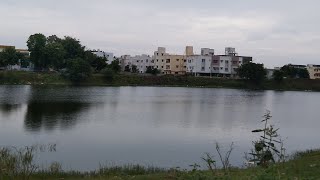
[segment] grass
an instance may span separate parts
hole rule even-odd
[[[142,180],[146,179],[157,180],[164,179],[173,180],[196,179],[200,180],[221,179],[242,179],[246,180],[271,179],[320,179],[320,150],[310,150],[303,152],[298,152],[291,156],[289,161],[282,163],[278,163],[267,168],[256,167],[238,168],[231,168],[227,170],[221,169],[216,169],[212,171],[206,170],[197,170],[196,168],[190,171],[175,169],[165,169],[153,167],[145,167],[137,165],[118,166],[110,167],[102,167],[98,170],[89,172],[63,171],[59,163],[54,163],[46,169],[39,170],[31,167],[37,167],[33,162],[32,157],[38,150],[34,147],[30,148],[26,147],[21,149],[12,149],[4,148],[0,149],[0,180],[13,179],[30,179],[34,180],[51,179],[66,179],[70,180],[79,179],[112,179],[110,180],[129,179]]]
[[[93,86],[164,86],[187,87],[196,87],[219,88],[251,89],[264,90],[290,90],[303,91],[307,90],[314,91],[320,91],[320,80],[294,79],[287,79],[280,83],[271,80],[267,80],[260,85],[253,84],[239,79],[216,78],[185,76],[174,76],[170,75],[162,76],[143,76],[135,74],[132,75],[122,74],[115,75],[114,80],[106,80],[102,74],[94,74],[88,79],[78,84],[78,85]],[[0,84],[21,84],[25,85],[29,84],[38,85],[72,85],[74,84],[57,73],[40,73],[30,72],[8,71],[2,71],[0,74]]]

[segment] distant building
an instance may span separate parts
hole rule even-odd
[[[166,52],[166,48],[162,47],[158,47],[158,50],[154,52],[153,58],[154,62],[154,68],[160,70],[161,73],[164,74],[165,74],[165,68],[166,64],[165,60],[169,54],[167,53]]]
[[[4,49],[9,48],[15,48],[15,46],[4,45],[0,45],[0,51],[1,53]]]
[[[145,73],[147,69],[150,66],[152,69],[154,66],[154,61],[151,56],[143,54],[143,55],[132,56],[128,55],[121,56],[120,61],[123,72],[127,66],[131,71],[133,66],[136,66],[138,74],[139,73]]]
[[[92,53],[99,57],[105,58],[104,57],[107,59],[107,62],[105,63],[110,64],[114,61],[114,54],[109,52],[105,52],[100,50],[94,50],[90,52],[92,52]]]
[[[4,49],[9,48],[13,48],[19,53],[23,54],[24,56],[24,58],[23,59],[19,59],[17,64],[13,65],[10,65],[6,67],[2,67],[1,69],[11,70],[15,70],[30,71],[33,69],[32,66],[32,64],[29,59],[30,55],[30,52],[26,49],[16,49],[15,46],[4,45],[0,45],[0,52],[4,51]]]
[[[310,79],[320,79],[320,65],[318,65],[308,64],[307,67],[308,73],[309,71]]]
[[[252,57],[242,56],[238,56],[234,48],[227,47],[225,50],[225,55],[215,55],[214,53],[214,49],[204,48],[201,49],[201,53],[202,54],[198,55],[187,56],[187,65],[186,72],[190,74],[193,74],[197,76],[209,76],[232,77],[236,77],[237,73],[237,69],[243,64],[248,63],[252,61]]]

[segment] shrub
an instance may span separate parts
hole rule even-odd
[[[92,70],[90,65],[89,62],[86,61],[81,58],[74,58],[76,59],[72,59],[68,60],[67,66],[67,70],[66,74],[67,78],[74,82],[78,82],[83,81],[90,77],[92,73]]]

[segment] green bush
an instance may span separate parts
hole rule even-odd
[[[76,59],[72,59],[68,60],[67,67],[66,77],[72,81],[73,82],[78,82],[83,81],[90,77],[92,73],[92,70],[90,65],[89,62],[86,61],[81,58],[74,58]]]
[[[106,68],[102,70],[102,74],[103,74],[105,80],[108,81],[113,81],[114,79],[115,74],[113,70],[108,68]]]

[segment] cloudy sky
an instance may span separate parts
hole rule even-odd
[[[48,35],[55,34],[59,36],[69,35],[80,39],[84,45],[91,49],[99,49],[114,52],[117,56],[125,54],[151,54],[159,46],[166,46],[168,53],[183,54],[186,45],[193,45],[198,54],[201,47],[215,48],[217,54],[223,54],[226,46],[235,47],[240,55],[253,56],[256,62],[262,62],[268,67],[278,66],[289,63],[310,64],[320,64],[320,23],[319,0],[223,0],[83,0],[0,0],[1,19],[0,24],[0,44],[14,45],[19,48],[25,48],[27,39],[30,34],[41,33]]]

